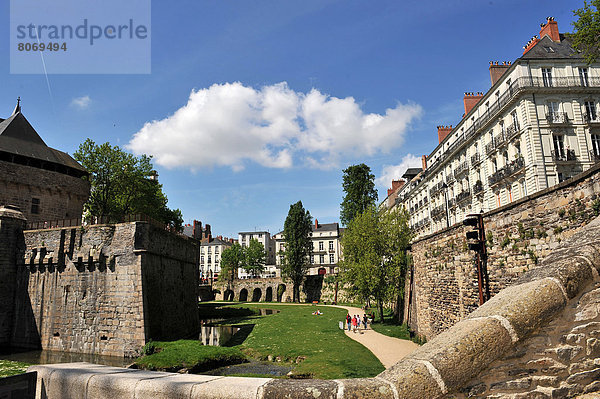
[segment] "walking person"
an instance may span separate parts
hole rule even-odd
[[[352,318],[352,324],[353,332],[356,333],[357,324],[357,320],[356,315]]]
[[[363,322],[364,330],[367,330],[367,316],[365,313],[363,316],[363,320],[362,320]]]
[[[351,317],[348,312],[346,319],[347,328],[350,333],[351,330]]]

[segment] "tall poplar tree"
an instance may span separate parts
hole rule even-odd
[[[584,1],[584,7],[573,11],[574,15],[579,18],[571,23],[575,29],[574,33],[569,35],[572,40],[574,48],[583,52],[587,63],[590,64],[596,61],[600,55],[600,0],[592,0],[588,1]]]
[[[309,235],[311,231],[312,218],[309,212],[304,209],[301,200],[296,203],[291,205],[285,221],[283,233],[285,242],[285,247],[281,254],[283,255],[282,269],[281,271],[283,276],[291,280],[293,287],[293,302],[299,302],[300,294],[300,288],[309,266],[309,262],[310,246],[311,240]]]
[[[370,206],[375,204],[378,198],[378,195],[376,190],[374,181],[375,177],[371,172],[370,167],[363,163],[358,165],[353,165],[343,170],[343,189],[345,195],[341,204],[340,219],[343,225],[348,226],[355,216],[365,211]]]

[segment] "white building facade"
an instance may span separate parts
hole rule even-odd
[[[243,248],[248,247],[251,240],[254,239],[261,243],[265,249],[266,259],[265,269],[263,273],[260,277],[274,277],[279,276],[276,264],[275,245],[275,241],[268,231],[256,231],[252,232],[238,232],[238,241]],[[242,269],[238,269],[238,276],[243,279],[251,277]]]
[[[493,87],[485,93],[465,93],[465,114],[457,126],[438,126],[438,133],[440,143],[426,159],[423,170],[399,189],[395,206],[404,206],[410,212],[410,224],[419,237],[430,234],[462,221],[467,214],[489,211],[554,185],[589,168],[600,159],[600,68],[598,64],[587,65],[582,56],[573,49],[569,40],[559,33],[556,21],[549,17],[540,32],[540,37],[535,37],[526,45],[524,55],[512,63],[489,63]]]
[[[220,274],[221,268],[220,264],[221,260],[221,255],[225,249],[231,247],[233,243],[219,238],[211,238],[207,240],[203,240],[200,245],[200,278],[204,281],[216,280]]]

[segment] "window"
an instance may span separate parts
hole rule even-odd
[[[31,214],[39,214],[40,210],[40,199],[38,198],[32,198],[31,201]]]
[[[219,251],[219,247],[216,247],[215,250],[215,254],[218,254],[220,250]]]
[[[565,180],[564,176],[562,172],[558,172],[557,174],[557,178],[559,183],[563,182]]]
[[[204,255],[202,255],[201,258],[201,263],[204,263]]]
[[[208,263],[211,263],[211,257],[209,254],[208,259]]]
[[[559,104],[558,102],[550,101],[552,102],[548,102],[548,118],[553,121],[557,121],[559,114]]]
[[[493,173],[497,172],[498,168],[497,166],[497,162],[496,159],[492,159],[492,173]]]
[[[502,136],[506,135],[505,134],[505,130],[504,121],[500,121],[500,128]]]
[[[517,113],[516,111],[515,111],[511,113],[512,122],[516,130],[519,130],[519,123]]]
[[[314,264],[314,255],[310,255],[310,263],[313,264]]]
[[[509,164],[509,158],[508,153],[509,152],[505,151],[503,153],[503,158],[504,164],[505,166]]]
[[[323,251],[324,249],[324,245],[323,241],[319,241],[319,251]]]
[[[515,143],[515,149],[516,155],[518,158],[521,154],[521,150],[520,143],[516,142],[518,143]]]
[[[589,86],[588,72],[588,68],[580,67],[579,70],[580,81],[582,86]]]
[[[543,84],[545,87],[551,87],[553,86],[552,81],[552,69],[550,68],[542,68],[542,72]]]
[[[564,159],[565,155],[564,140],[564,136],[562,135],[558,135],[554,134],[553,137],[553,152],[555,159],[561,160]]]
[[[325,257],[324,255],[320,255],[319,258],[320,258],[320,262],[321,264],[325,263]]]
[[[507,187],[508,199],[509,203],[513,201],[512,192],[512,187],[510,186]]]
[[[334,241],[329,241],[329,251],[334,251]]]
[[[600,158],[600,135],[596,134],[592,134],[591,137],[593,154],[596,159]]]
[[[587,121],[593,121],[597,120],[597,116],[596,107],[595,103],[592,101],[585,101],[584,105],[585,107],[585,114]]]
[[[311,241],[310,244],[310,250],[313,251],[314,249],[314,242]]]
[[[211,247],[208,247],[207,251],[209,255],[211,252]]]
[[[329,256],[329,263],[332,264],[333,264],[335,260],[334,261],[334,256],[335,255],[331,254]]]
[[[258,237],[261,238],[262,238],[262,233],[258,234]]]

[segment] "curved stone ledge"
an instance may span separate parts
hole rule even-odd
[[[469,316],[435,338],[375,378],[367,379],[325,380],[283,380],[259,378],[219,377],[196,375],[183,375],[132,370],[82,363],[34,366],[29,369],[38,372],[38,398],[123,398],[127,397],[180,398],[265,398],[331,398],[432,399],[456,391],[496,360],[510,351],[516,343],[556,317],[565,307],[568,301],[581,293],[583,289],[598,277],[600,266],[600,219],[596,219],[566,241],[535,268],[525,274],[513,285],[503,290]]]

